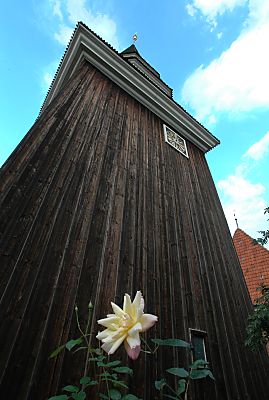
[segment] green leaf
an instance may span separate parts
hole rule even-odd
[[[199,359],[195,361],[190,365],[191,370],[192,369],[197,369],[203,367],[201,368],[205,368],[208,365],[210,364],[206,361],[202,359]]]
[[[183,368],[169,368],[171,369],[167,369],[166,371],[171,374],[178,376],[182,378],[185,378],[189,376],[189,373]]]
[[[51,397],[47,400],[68,400],[69,397],[66,395],[59,395]]]
[[[73,392],[77,393],[79,390],[79,388],[77,386],[69,385],[62,388],[63,391],[72,392]]]
[[[117,360],[115,361],[114,361],[106,363],[101,362],[97,362],[97,365],[101,367],[107,367],[107,368],[116,366],[121,364],[121,361]]]
[[[103,378],[111,377],[111,374],[109,372],[105,372],[101,374],[98,375]]]
[[[76,354],[75,353],[82,350],[86,350],[88,348],[84,346],[78,348],[72,353]]]
[[[131,394],[126,394],[128,395],[124,395],[122,399],[123,400],[138,400],[140,399],[136,396]]]
[[[75,400],[85,400],[86,398],[86,393],[83,391],[78,392],[80,393],[72,393],[72,398]]]
[[[62,345],[56,349],[50,354],[49,359],[56,357],[65,347],[65,343],[64,345]]]
[[[112,382],[113,386],[117,387],[121,387],[128,388],[128,387],[124,381],[120,381],[116,379],[112,378],[112,376],[110,377],[101,378],[102,383],[103,382],[107,382],[106,381]]]
[[[215,379],[211,371],[209,369],[208,371],[208,375],[212,380],[216,380]]]
[[[190,373],[190,378],[193,379],[202,379],[207,377],[207,376],[214,380],[214,378],[212,372],[208,369],[199,369],[195,370],[192,370]]]
[[[190,342],[189,344],[188,342],[178,339],[151,339],[152,342],[161,346],[169,346],[176,347],[191,348]]]
[[[116,387],[123,387],[128,389],[128,385],[123,381],[120,381],[109,379],[108,380],[114,383],[112,384]]]
[[[91,386],[97,385],[98,383],[98,381],[95,380],[91,381],[88,385],[87,383],[86,387]]]
[[[80,384],[84,385],[90,383],[91,382],[91,378],[87,376],[83,377],[80,379]]]
[[[114,389],[110,389],[108,392],[109,397],[113,400],[120,400],[121,398],[121,394],[118,390]]]
[[[82,377],[80,380],[80,384],[84,385],[85,388],[89,386],[93,386],[99,383],[95,380],[90,379],[92,378],[85,376],[87,377]]]
[[[178,387],[177,394],[180,395],[184,393],[186,389],[186,383],[185,379],[180,379],[178,383]]]
[[[77,338],[79,339],[72,339],[65,344],[66,349],[70,351],[71,349],[77,345],[81,344],[83,342],[82,338]]]
[[[101,361],[99,362],[103,361],[106,357],[102,355],[100,355],[96,357],[92,357],[88,358],[88,361]]]
[[[120,367],[112,368],[114,369],[112,370],[118,373],[125,373],[131,375],[133,374],[133,370],[131,368],[124,366]]]
[[[157,381],[155,381],[155,388],[158,390],[162,390],[162,388],[166,385],[166,381],[163,377],[161,380]]]
[[[99,398],[107,400],[109,400],[109,397],[107,395],[100,393],[98,393]]]

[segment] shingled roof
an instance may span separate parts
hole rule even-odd
[[[243,272],[250,295],[253,303],[254,303],[256,298],[259,297],[259,293],[256,288],[264,284],[269,285],[269,251],[265,248],[258,244],[255,244],[254,240],[247,234],[243,230],[238,228],[235,232],[233,238],[234,243],[239,259]]]

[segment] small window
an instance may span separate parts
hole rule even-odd
[[[206,332],[200,330],[190,329],[190,338],[192,346],[193,357],[193,361],[200,359],[207,361],[206,357],[205,344],[205,340]]]
[[[163,124],[164,128],[165,141],[182,154],[188,158],[188,153],[186,143],[186,141],[182,138],[175,132],[171,129],[165,125],[164,126]]]

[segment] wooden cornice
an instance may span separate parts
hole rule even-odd
[[[207,152],[220,143],[218,139],[214,136],[179,105],[174,100],[164,93],[153,83],[143,75],[131,64],[116,51],[82,23],[78,23],[77,27],[70,42],[66,52],[61,62],[40,113],[42,113],[59,92],[65,83],[73,74],[82,60],[85,59],[133,97],[162,119],[164,123],[173,128],[185,138],[194,144],[203,151]]]

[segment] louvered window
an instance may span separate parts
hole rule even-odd
[[[205,344],[205,340],[206,332],[198,330],[192,329],[190,329],[190,336],[192,348],[193,356],[193,361],[198,360],[202,360],[200,359],[207,361],[206,357]]]

